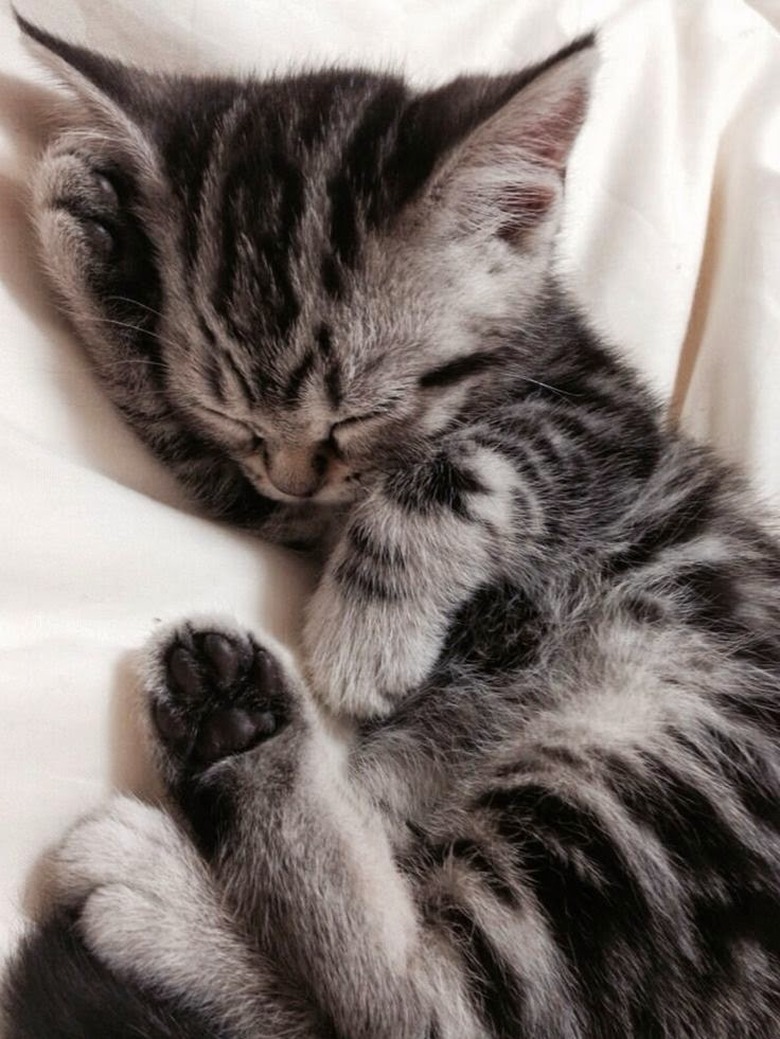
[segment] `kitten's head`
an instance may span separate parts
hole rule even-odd
[[[114,398],[142,429],[158,411],[173,416],[210,450],[232,460],[263,495],[279,500],[337,501],[352,498],[379,471],[461,421],[464,406],[513,358],[513,335],[526,321],[546,283],[568,155],[584,116],[595,57],[592,38],[581,39],[538,67],[500,77],[465,77],[429,92],[414,92],[397,77],[336,70],[273,80],[165,77],[132,69],[21,24],[83,104],[85,123],[55,140],[42,165],[35,196],[45,258]]]

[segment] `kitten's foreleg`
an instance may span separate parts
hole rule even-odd
[[[355,717],[387,713],[408,691],[428,677],[439,655],[454,614],[478,587],[501,572],[515,527],[513,512],[518,479],[510,463],[503,456],[465,440],[442,448],[434,457],[389,475],[353,511],[329,559],[309,607],[304,636],[309,678],[316,693],[331,708]]]

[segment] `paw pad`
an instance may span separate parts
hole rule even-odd
[[[250,748],[258,742],[273,735],[276,730],[276,720],[272,711],[249,711],[239,708],[229,708],[215,713],[207,719],[199,732],[195,747],[196,757],[201,763],[211,763],[231,754],[238,753]]]
[[[275,735],[288,718],[289,695],[282,668],[272,656],[249,637],[214,631],[199,631],[185,625],[170,641],[163,653],[165,687],[152,693],[151,713],[157,732],[170,751],[195,766],[207,766],[229,756],[245,752]]]

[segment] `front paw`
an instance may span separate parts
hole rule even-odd
[[[388,715],[411,690],[422,683],[432,670],[439,653],[444,633],[433,610],[426,616],[414,602],[371,600],[343,595],[335,578],[326,574],[309,605],[304,633],[304,646],[308,681],[316,696],[332,711],[358,718]]]
[[[126,399],[128,388],[142,378],[157,386],[154,370],[141,363],[134,350],[141,349],[144,357],[149,353],[147,337],[154,334],[161,316],[162,292],[153,239],[142,211],[141,192],[128,164],[106,152],[106,140],[73,133],[59,138],[46,152],[35,174],[34,213],[46,266],[70,312],[77,321],[105,379]],[[132,358],[134,364],[120,363]]]
[[[49,257],[50,262],[65,264],[69,259],[71,268],[78,261],[95,270],[119,260],[126,235],[127,215],[119,194],[125,195],[117,175],[106,162],[83,153],[77,145],[60,142],[44,158],[37,176],[35,198],[44,243],[51,246],[55,254]]]

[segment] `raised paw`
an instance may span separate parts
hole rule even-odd
[[[115,358],[117,347],[123,349],[153,328],[162,302],[151,229],[145,222],[137,180],[118,156],[106,152],[99,142],[71,134],[58,139],[44,156],[36,173],[34,195],[35,216],[46,264],[65,301],[79,321],[85,321],[86,339],[99,354]],[[127,371],[115,373],[116,379],[127,381]],[[113,352],[109,354],[105,340],[113,344]]]
[[[289,685],[283,668],[274,655],[256,642],[250,635],[223,628],[200,628],[188,623],[179,627],[153,650],[153,666],[149,680],[150,712],[158,736],[168,753],[189,769],[202,769],[227,757],[243,753],[276,735],[291,719],[292,705]]]
[[[130,191],[126,177],[118,171],[116,165],[106,159],[82,153],[77,145],[70,146],[65,142],[47,154],[42,164],[37,183],[36,198],[39,217],[49,231],[59,230],[61,236],[66,236],[69,249],[91,261],[92,266],[103,267],[120,263],[136,245],[137,230],[128,205]]]

